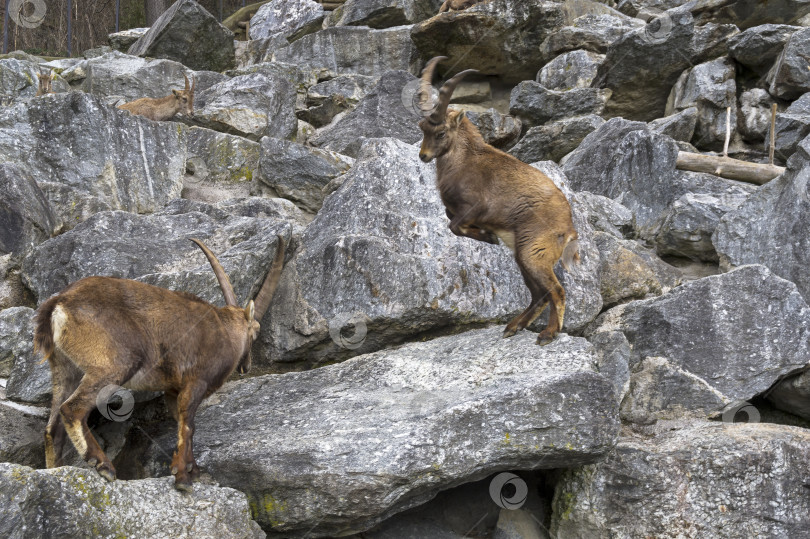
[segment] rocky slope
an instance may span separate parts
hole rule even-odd
[[[193,0],[179,0],[151,29],[110,37],[115,50],[50,61],[17,52],[0,63],[0,340],[0,536],[46,536],[461,538],[810,537],[810,281],[806,272],[810,229],[810,3],[804,0],[704,2],[644,0],[587,2],[487,0],[465,10],[438,14],[438,0],[349,0],[332,12],[314,0],[270,0],[254,14],[248,41],[239,41]],[[51,395],[49,367],[32,353],[32,319],[37,306],[70,283],[88,275],[122,276],[222,302],[215,278],[189,238],[201,238],[218,254],[241,301],[254,295],[274,251],[276,234],[290,245],[281,283],[254,347],[254,371],[234,379],[203,404],[197,417],[196,456],[204,474],[191,495],[175,493],[167,476],[177,430],[159,394],[134,394],[134,409],[120,422],[92,414],[89,425],[119,470],[119,481],[106,483],[70,450],[70,467],[44,471],[43,431]],[[434,185],[435,166],[418,160],[417,77],[428,58],[444,55],[442,78],[471,67],[480,71],[460,84],[453,97],[490,143],[543,171],[567,194],[580,237],[581,263],[571,271],[555,270],[568,293],[565,333],[545,348],[536,347],[532,330],[502,341],[502,325],[530,299],[509,249],[453,236]],[[786,172],[763,187],[675,168],[679,151],[715,153],[723,149],[727,107],[733,127],[729,155],[749,161],[767,163],[771,105],[776,104],[775,160]],[[139,97],[161,97],[184,85],[184,75],[197,81],[193,115],[155,123],[114,107]],[[53,94],[36,97],[36,74],[54,72]]]

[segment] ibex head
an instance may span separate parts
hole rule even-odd
[[[193,82],[190,87],[188,77],[184,73],[185,87],[183,90],[171,90],[178,102],[178,111],[187,116],[193,116],[193,108],[194,94],[196,82],[196,77],[193,76]]]
[[[438,100],[434,102],[430,92],[434,73],[437,64],[447,57],[440,56],[434,58],[429,61],[423,71],[418,95],[420,108],[424,117],[419,123],[424,135],[420,151],[420,159],[426,163],[437,157],[444,155],[454,145],[458,129],[464,116],[462,111],[448,111],[449,102],[456,87],[466,75],[479,72],[473,69],[462,71],[444,83],[440,90]]]
[[[234,291],[227,275],[215,255],[199,240],[192,238],[190,240],[198,245],[208,259],[219,283],[226,303],[226,308],[230,307],[235,310],[242,310],[246,327],[246,335],[245,352],[240,360],[236,370],[241,374],[246,374],[252,366],[252,345],[260,333],[260,321],[269,307],[274,292],[281,274],[285,249],[283,239],[279,236],[275,259],[261,287],[254,300],[249,300],[243,309],[239,306]]]

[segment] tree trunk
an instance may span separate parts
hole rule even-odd
[[[154,23],[170,6],[169,0],[144,0],[145,13],[146,19],[146,26],[151,27]]]

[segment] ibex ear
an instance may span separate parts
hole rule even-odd
[[[180,97],[181,94],[180,93],[181,91],[174,89],[172,89],[173,94],[178,97]]]
[[[464,116],[464,111],[451,111],[449,120],[452,127],[454,128],[458,128]]]
[[[254,301],[250,300],[245,308],[244,312],[245,314],[246,320],[251,321],[254,319],[255,313]]]

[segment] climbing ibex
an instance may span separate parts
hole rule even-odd
[[[196,77],[193,77],[193,82],[190,88],[188,79],[184,73],[185,85],[184,90],[172,90],[172,95],[161,98],[141,98],[118,106],[119,109],[127,110],[133,114],[144,116],[154,121],[162,121],[169,120],[178,113],[182,113],[187,116],[193,116],[193,104],[196,81]]]
[[[198,240],[192,239],[203,251],[211,264],[225,298],[226,307],[216,307],[189,293],[172,291],[136,281],[107,277],[87,277],[74,283],[42,304],[36,315],[35,346],[51,364],[53,399],[45,436],[46,465],[50,468],[63,465],[63,449],[66,432],[81,456],[107,480],[115,480],[116,470],[91,433],[87,421],[101,391],[108,386],[122,386],[135,390],[164,391],[167,404],[178,423],[178,443],[171,465],[176,488],[190,492],[193,477],[200,473],[192,452],[195,413],[200,403],[220,387],[238,365],[240,374],[247,372],[251,365],[250,347],[260,331],[259,321],[268,308],[282,270],[285,248],[280,236],[273,263],[255,299],[240,308],[228,278],[214,254]]]
[[[36,96],[42,96],[48,94],[52,92],[52,83],[53,77],[52,72],[48,71],[50,72],[44,74],[40,73],[38,76],[38,88]]]
[[[561,257],[566,270],[574,260],[579,261],[577,235],[573,223],[570,205],[561,190],[542,172],[485,143],[479,132],[462,111],[448,111],[449,102],[455,88],[463,77],[476,70],[463,71],[446,82],[441,88],[437,104],[430,97],[431,84],[436,65],[446,57],[436,57],[429,62],[423,71],[418,99],[424,116],[419,124],[424,136],[420,151],[420,159],[426,163],[436,158],[437,186],[454,234],[494,244],[500,239],[512,250],[532,298],[529,307],[506,325],[504,337],[509,337],[530,324],[550,305],[549,324],[539,335],[536,343],[543,345],[552,341],[562,328],[565,308],[565,292],[552,270]]]
[[[440,13],[450,11],[458,11],[466,9],[478,3],[483,0],[445,0],[440,8]]]

